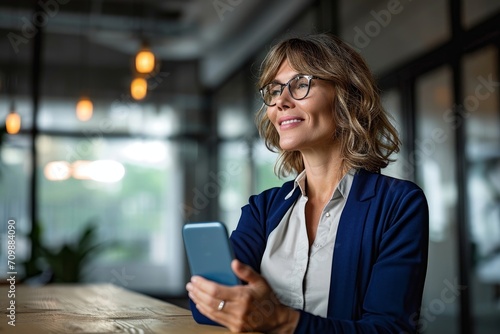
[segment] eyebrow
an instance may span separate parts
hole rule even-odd
[[[294,75],[288,80],[285,82],[288,82],[295,78],[299,76],[303,76],[307,74],[299,73],[298,73]],[[271,84],[280,84],[284,85],[286,83],[282,83],[275,79],[268,83]]]

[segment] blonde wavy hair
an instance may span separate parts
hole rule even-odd
[[[274,79],[282,62],[286,59],[292,68],[299,73],[316,76],[333,82],[335,88],[334,107],[332,111],[336,124],[336,130],[331,137],[340,140],[343,171],[352,168],[360,168],[377,173],[393,161],[390,157],[393,152],[398,152],[401,144],[397,131],[391,123],[381,104],[379,92],[372,74],[364,60],[357,52],[337,37],[333,35],[324,33],[298,38],[292,38],[282,41],[271,48],[261,65],[258,87],[263,87]],[[275,173],[279,176],[287,176],[291,174],[301,172],[304,168],[304,163],[300,151],[283,151],[279,145],[279,135],[267,116],[267,106],[263,104],[256,114],[256,122],[260,136],[264,139],[266,147],[272,151],[280,154],[275,166]]]

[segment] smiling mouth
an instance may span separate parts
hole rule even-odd
[[[285,125],[289,124],[302,122],[302,120],[300,119],[289,119],[291,120],[287,120],[280,123],[280,125]]]

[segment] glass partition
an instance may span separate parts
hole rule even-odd
[[[97,138],[93,141],[84,137],[60,137],[41,135],[37,141],[39,156],[37,164],[39,208],[39,223],[41,230],[41,242],[47,247],[55,251],[66,245],[74,245],[86,227],[94,226],[97,237],[95,242],[101,246],[92,254],[90,265],[85,266],[82,279],[91,282],[109,282],[146,292],[175,294],[183,292],[183,258],[177,255],[183,252],[181,237],[181,212],[178,208],[182,191],[176,146],[162,140]]]
[[[239,140],[235,141],[225,142],[219,145],[219,169],[218,173],[222,179],[223,177],[226,182],[221,182],[221,192],[219,198],[219,203],[221,219],[226,225],[229,232],[233,231],[236,227],[241,213],[241,207],[248,203],[248,199],[252,192],[252,183],[254,180],[251,159],[251,148],[246,141]]]
[[[464,98],[462,111],[466,122],[465,132],[467,140],[466,145],[467,179],[468,222],[471,242],[473,246],[471,280],[473,286],[472,303],[472,311],[475,318],[475,333],[482,334],[495,333],[500,327],[500,173],[500,115],[498,65],[498,49],[492,45],[464,57],[463,63],[464,83]]]
[[[31,249],[31,244],[27,237],[31,229],[31,205],[30,200],[31,178],[31,168],[32,164],[31,153],[31,140],[28,136],[21,134],[15,135],[4,135],[1,141],[0,150],[0,216],[2,220],[0,223],[0,260],[0,279],[5,277],[7,271],[7,253],[8,221],[13,220],[15,225],[16,257],[17,270],[19,279],[24,276],[24,267],[20,264],[29,258]]]
[[[455,139],[454,135],[453,98],[451,87],[452,73],[448,67],[441,67],[433,71],[419,77],[416,82],[416,133],[414,145],[415,149],[409,153],[409,162],[414,166],[417,176],[417,183],[423,188],[429,204],[430,226],[430,237],[428,269],[421,312],[421,317],[418,323],[418,331],[431,334],[437,333],[458,333],[458,314],[460,306],[460,290],[456,288],[453,292],[449,289],[458,286],[457,226],[456,209],[457,204]]]

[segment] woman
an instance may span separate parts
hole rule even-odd
[[[416,332],[427,265],[428,236],[428,212],[426,200],[422,190],[412,183],[381,175],[380,170],[390,162],[390,155],[399,150],[400,142],[397,133],[385,114],[372,76],[363,59],[341,40],[329,34],[287,39],[273,47],[263,62],[259,85],[264,104],[257,114],[258,127],[267,147],[280,153],[278,172],[282,175],[297,173],[295,180],[252,197],[243,209],[239,223],[231,237],[236,259],[232,264],[233,271],[246,285],[228,287],[194,276],[186,287],[192,302],[193,316],[200,323],[217,323],[234,331],[257,331],[283,333],[394,333]]]

